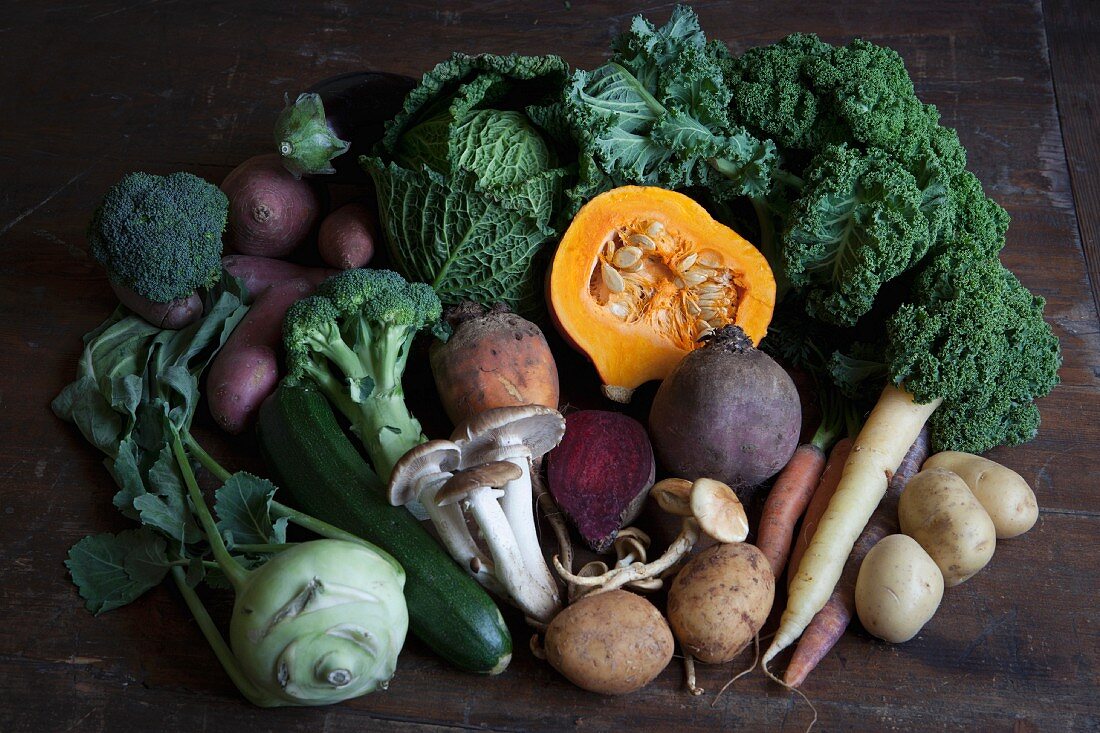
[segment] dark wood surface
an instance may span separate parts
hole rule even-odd
[[[107,187],[126,172],[189,170],[218,182],[237,162],[271,147],[270,128],[283,97],[325,76],[366,67],[419,75],[453,50],[560,54],[575,65],[593,67],[636,11],[664,22],[669,4],[556,2],[374,3],[335,0],[323,3],[238,2],[226,3],[151,2],[8,3],[0,26],[0,612],[0,731],[129,730],[426,731],[445,727],[527,730],[805,729],[812,715],[804,702],[756,673],[714,700],[734,665],[700,668],[705,697],[687,696],[676,661],[646,690],[624,698],[602,698],[577,690],[529,654],[520,619],[510,616],[518,650],[507,673],[491,679],[457,673],[411,640],[389,691],[331,708],[262,710],[251,707],[235,692],[175,591],[166,584],[131,606],[94,619],[82,606],[62,564],[67,548],[86,534],[127,527],[110,503],[113,487],[94,450],[48,411],[48,401],[72,376],[82,334],[104,318],[114,304],[103,276],[86,251],[84,231],[90,212]],[[746,1],[697,4],[706,32],[738,50],[803,29],[838,43],[857,35],[895,47],[906,60],[923,99],[937,104],[969,150],[969,166],[1014,217],[1003,258],[1025,284],[1048,299],[1047,315],[1064,347],[1062,385],[1042,403],[1043,427],[1034,443],[993,453],[1033,483],[1041,508],[1039,523],[1026,537],[1001,543],[989,568],[948,593],[936,618],[911,643],[891,647],[852,629],[803,687],[819,711],[819,730],[1100,730],[1100,636],[1096,577],[1100,524],[1100,335],[1097,280],[1100,275],[1100,204],[1098,7],[1090,0],[868,3]],[[216,453],[230,462],[257,465],[253,442],[210,435]]]

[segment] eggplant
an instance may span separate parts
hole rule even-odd
[[[311,86],[281,112],[275,124],[275,141],[285,167],[296,176],[328,175],[331,183],[366,183],[370,178],[358,163],[358,156],[370,153],[373,146],[382,138],[385,124],[401,110],[406,95],[416,84],[416,80],[404,75],[371,71],[347,73],[325,79]]]

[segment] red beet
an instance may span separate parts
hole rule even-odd
[[[618,531],[637,517],[656,476],[653,450],[644,427],[637,421],[621,413],[597,410],[583,410],[566,415],[566,431],[562,442],[547,455],[548,488],[562,511],[577,529],[583,540],[596,552],[603,552],[610,546]]]

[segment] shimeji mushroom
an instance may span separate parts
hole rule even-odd
[[[493,563],[478,545],[471,534],[461,507],[457,503],[439,504],[438,494],[462,463],[460,447],[450,440],[431,440],[408,451],[396,464],[391,475],[388,500],[395,506],[406,505],[414,501],[419,502],[427,512],[442,542],[452,557],[472,574],[477,581],[489,590],[503,597],[508,594],[494,575]]]
[[[541,621],[548,621],[560,607],[557,585],[546,564],[536,532],[532,483],[532,464],[562,440],[566,423],[558,411],[540,405],[525,405],[496,408],[472,416],[455,429],[451,439],[462,449],[462,468],[494,461],[506,461],[521,469],[521,475],[505,484],[501,505],[516,540],[528,575],[539,591],[540,602],[532,607],[521,606],[530,616]]]
[[[680,534],[660,558],[648,563],[640,562],[624,564],[622,555],[615,567],[602,574],[594,574],[591,568],[577,575],[572,574],[554,558],[555,569],[568,584],[588,589],[588,593],[606,592],[631,584],[647,583],[673,567],[692,549],[702,532],[721,542],[742,542],[748,537],[748,522],[744,509],[733,490],[724,483],[706,478],[697,479],[694,483],[681,479],[674,478],[660,481],[652,487],[650,494],[664,511],[684,518]]]

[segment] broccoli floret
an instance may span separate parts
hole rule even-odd
[[[181,172],[163,176],[137,172],[128,175],[110,189],[92,219],[88,233],[91,253],[106,270],[110,279],[153,301],[164,302],[186,297],[197,289],[212,287],[221,276],[222,234],[226,225],[229,200],[218,187],[192,174]]]
[[[793,207],[783,238],[782,250],[785,269],[790,282],[807,296],[807,311],[813,316],[838,325],[850,325],[871,308],[882,284],[905,272],[925,255],[931,243],[928,220],[921,208],[923,194],[914,177],[897,161],[877,148],[865,152],[843,145],[827,147],[816,157],[807,172],[805,188]]]
[[[944,402],[929,419],[934,450],[958,450],[980,454],[998,445],[1023,443],[1033,438],[1039,426],[1039,412],[1033,401],[1049,393],[1057,383],[1061,357],[1057,339],[1043,317],[1044,299],[1031,293],[995,258],[968,259],[974,252],[960,249],[934,257],[914,283],[910,303],[902,305],[888,323],[886,358],[891,380],[909,390],[920,403],[942,398]]]
[[[378,475],[387,477],[400,456],[425,439],[420,425],[405,404],[401,380],[415,333],[438,322],[441,314],[441,303],[430,285],[407,282],[395,272],[385,270],[351,269],[329,278],[318,288],[317,295],[298,301],[288,310],[284,324],[289,380],[314,383],[347,418],[363,443]]]

